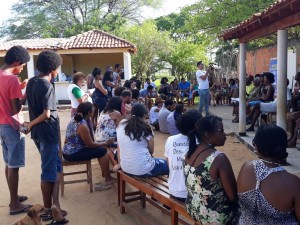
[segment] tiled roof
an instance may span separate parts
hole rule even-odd
[[[27,39],[15,40],[3,42],[0,43],[0,51],[5,51],[12,47],[12,46],[19,45],[23,46],[24,47],[29,50],[34,50],[49,49],[53,49],[52,45],[53,46],[60,42],[61,41],[65,39],[63,38],[47,38],[43,39]]]
[[[98,30],[93,30],[68,38],[59,38],[37,39],[32,39],[16,40],[4,42],[0,43],[0,51],[7,50],[11,47],[15,45],[20,45],[30,50],[51,49],[58,49],[56,50],[63,49],[109,49],[124,48],[128,48],[129,51],[134,52],[136,51],[136,46],[133,44],[125,40],[105,32]]]
[[[92,30],[87,32],[68,38],[63,41],[59,42],[56,47],[59,49],[75,49],[96,48],[105,49],[110,48],[108,49],[115,48],[129,48],[133,51],[137,50],[136,49],[135,45],[125,40],[100,30]]]
[[[260,13],[255,13],[248,19],[242,22],[236,26],[223,31],[220,36],[227,40],[238,38],[244,35],[253,31],[261,28],[269,24],[273,23],[293,14],[299,14],[300,5],[299,0],[278,0]]]

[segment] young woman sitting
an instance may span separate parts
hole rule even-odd
[[[248,162],[243,165],[238,177],[237,184],[239,198],[239,202],[241,209],[241,215],[239,224],[258,224],[287,225],[295,225],[300,223],[300,179],[296,176],[287,172],[279,163],[287,157],[288,153],[286,152],[287,144],[287,136],[285,130],[275,125],[262,125],[258,130],[253,140],[253,144],[260,159]]]
[[[204,224],[236,224],[238,219],[238,207],[236,182],[230,161],[228,159],[225,154],[215,149],[215,146],[223,146],[225,142],[226,138],[221,118],[214,116],[207,116],[200,119],[196,122],[195,128],[189,135],[189,150],[187,153],[185,161],[184,171],[186,179],[187,194],[186,205],[187,211],[193,219]]]
[[[124,116],[121,115],[121,109],[122,101],[120,97],[116,96],[115,96],[111,98],[110,98],[104,110],[100,113],[99,122],[97,126],[96,135],[95,134],[97,141],[103,141],[107,140],[110,138],[115,138],[115,142],[111,145],[109,146],[108,153],[111,162],[114,167],[114,171],[120,168],[118,163],[114,156],[115,152],[113,151],[117,148],[117,144],[116,140],[117,136],[116,129],[117,126]]]
[[[96,187],[94,189],[99,190],[110,189],[111,185],[115,180],[109,173],[109,161],[107,153],[106,147],[113,143],[114,143],[114,138],[110,138],[105,141],[99,143],[94,141],[90,134],[90,129],[86,121],[91,118],[93,114],[92,103],[88,102],[84,102],[79,104],[76,115],[74,117],[69,123],[67,127],[66,134],[65,144],[63,148],[63,157],[68,161],[78,161],[89,160],[95,158],[97,158],[101,168],[102,173],[105,179],[106,180]]]
[[[123,171],[130,174],[140,176],[145,176],[145,177],[161,175],[167,175],[169,172],[167,161],[163,159],[153,158],[152,155],[154,151],[154,136],[150,126],[146,121],[146,117],[148,114],[148,109],[143,105],[138,103],[133,106],[131,112],[131,117],[125,120],[125,119],[121,121],[117,128],[117,134],[119,153],[120,164]]]

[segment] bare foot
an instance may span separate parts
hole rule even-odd
[[[54,205],[51,207],[53,219],[57,222],[61,222],[65,223],[69,222],[69,221],[65,219],[62,212],[59,208]]]

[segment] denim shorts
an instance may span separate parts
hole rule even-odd
[[[42,142],[38,140],[35,139],[33,140],[39,151],[40,152],[42,165],[41,164],[42,172],[41,177],[41,181],[50,182],[56,182],[57,178],[57,174],[62,172],[62,163],[61,159],[59,155],[59,144],[50,144]]]
[[[165,159],[155,158],[154,157],[155,163],[155,165],[153,169],[148,173],[142,176],[145,177],[149,177],[161,175],[168,175],[169,173],[169,169],[167,161]]]
[[[3,151],[3,156],[5,163],[8,168],[17,168],[24,167],[25,165],[25,135],[22,133],[14,129],[11,125],[7,124],[0,124],[0,138]]]

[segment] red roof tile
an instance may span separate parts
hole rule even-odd
[[[257,29],[262,27],[265,25],[272,23],[292,14],[292,13],[295,14],[299,13],[299,0],[278,0],[273,4],[271,5],[260,13],[256,13],[246,20],[235,26],[226,30],[224,30],[220,36],[224,38],[224,40],[228,40],[232,39],[239,38],[249,32],[253,31],[253,29]],[[283,9],[287,12],[288,13],[283,13]],[[265,22],[262,21],[265,20]]]
[[[53,49],[53,47],[51,46],[57,45],[55,44],[65,39],[63,38],[47,38],[45,39],[27,39],[15,40],[3,42],[0,43],[0,51],[5,51],[12,47],[12,46],[19,45],[20,45],[26,48],[26,49],[33,50],[49,49]]]
[[[11,47],[15,45],[20,45],[27,48],[31,50],[38,49],[107,49],[124,48],[128,48],[129,51],[134,52],[136,51],[136,46],[133,44],[123,39],[100,30],[93,30],[68,38],[64,38],[34,39],[16,40],[0,43],[0,50],[7,50]]]

